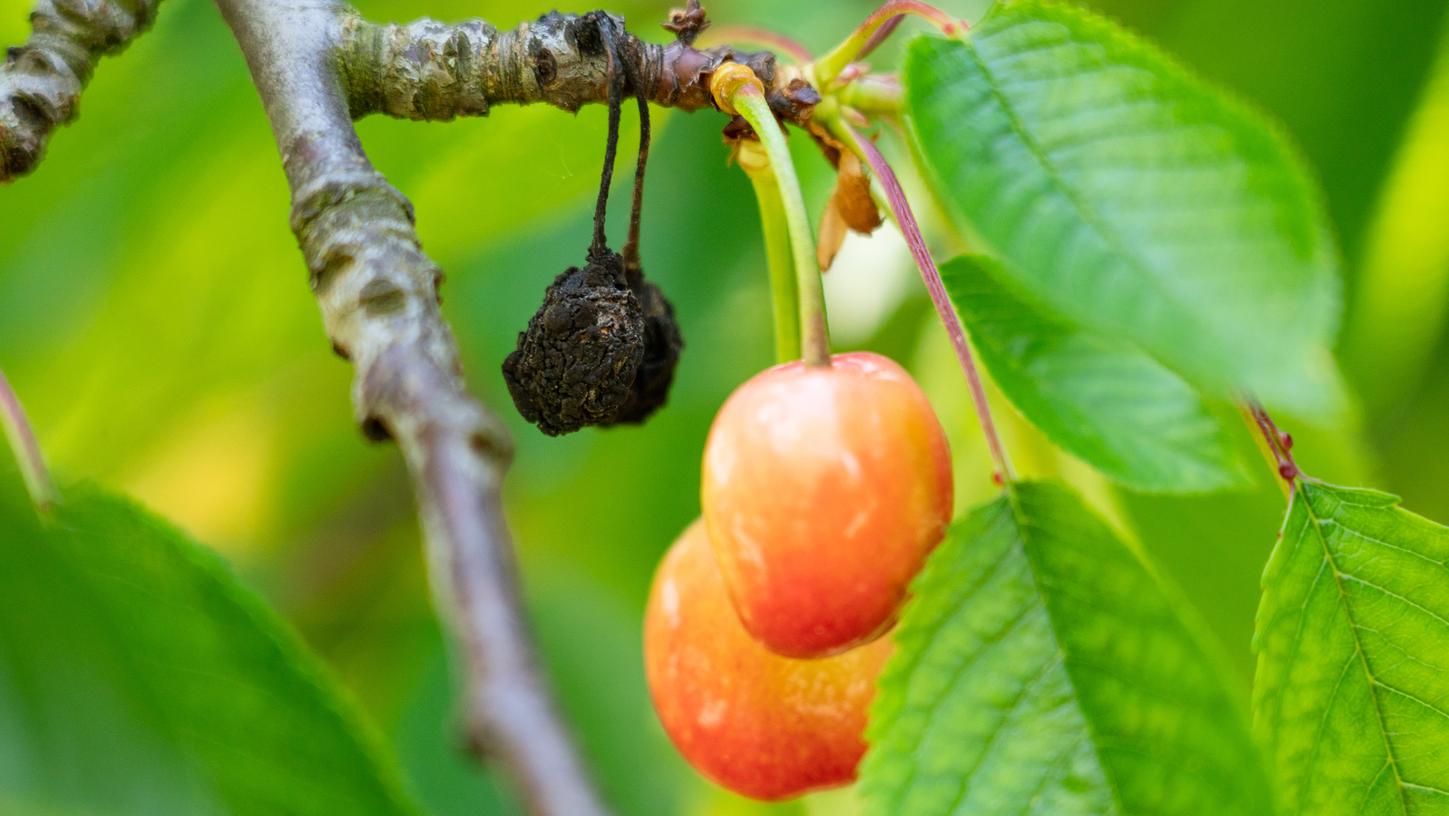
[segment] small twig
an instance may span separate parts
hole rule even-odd
[[[448,24],[424,18],[407,24],[373,24],[344,3],[326,0],[311,12],[329,14],[338,22],[328,52],[335,54],[352,118],[378,113],[408,119],[439,120],[486,115],[494,105],[544,103],[570,111],[608,99],[607,56],[594,38],[577,34],[593,25],[585,15],[551,13],[505,32],[480,19]],[[34,32],[28,44],[11,50],[0,72],[0,182],[7,182],[34,170],[54,129],[75,119],[79,96],[100,56],[117,53],[151,24],[160,0],[88,0],[84,2],[40,0],[32,16]],[[783,80],[772,52],[741,52],[727,45],[701,50],[679,40],[665,45],[647,43],[624,31],[619,47],[639,78],[637,86],[652,104],[692,111],[714,107],[708,86],[711,73],[727,61],[746,64],[765,82],[769,104],[779,118],[798,125],[806,124],[818,96],[811,89]]]
[[[1291,435],[1280,430],[1263,407],[1255,401],[1248,401],[1245,407],[1248,414],[1257,427],[1273,456],[1278,475],[1287,486],[1290,497],[1297,480],[1304,476],[1291,453],[1293,442]]]
[[[349,12],[342,21],[341,62],[353,118],[378,113],[408,119],[445,120],[467,115],[487,115],[494,105],[543,103],[574,112],[585,104],[606,102],[609,84],[608,55],[599,37],[591,15],[550,13],[506,32],[478,19],[449,25],[425,18],[408,24],[375,25]],[[665,45],[647,43],[628,33],[616,16],[619,49],[633,75],[631,93],[642,91],[650,103],[690,111],[714,108],[708,82],[722,64],[739,63],[749,66],[764,82],[770,107],[782,120],[804,125],[819,95],[786,80],[771,52],[743,52],[726,45],[700,50],[679,40]]]
[[[119,52],[150,26],[160,0],[89,0],[85,2],[65,2],[61,0],[39,0],[30,18],[33,32],[25,45],[10,49],[0,70],[0,182],[8,182],[32,171],[42,158],[47,141],[54,129],[75,119],[79,98],[101,57]]]
[[[34,505],[43,512],[51,508],[56,501],[56,494],[38,442],[20,401],[2,372],[0,372],[0,425],[3,429],[18,463],[25,485]]]

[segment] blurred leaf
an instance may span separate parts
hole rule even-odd
[[[1350,0],[1086,0],[1088,4],[1146,35],[1214,82],[1244,95],[1283,123],[1322,180],[1336,233],[1348,259],[1359,258],[1369,217],[1431,63],[1448,4],[1443,0],[1398,0],[1391,5]]]
[[[1269,549],[1268,533],[1282,523],[1282,497],[1275,473],[1265,463],[1251,490],[1189,496],[1137,493],[1122,488],[1114,492],[1126,522],[1148,559],[1170,580],[1196,609],[1232,661],[1230,682],[1245,695],[1251,683],[1254,659],[1249,645],[1260,595],[1259,582]]]
[[[559,560],[539,565],[529,581],[530,611],[555,691],[605,798],[619,814],[680,814],[688,786],[708,784],[685,764],[657,721],[644,679],[642,610],[622,605],[575,565]]]
[[[949,295],[970,332],[972,341],[1001,390],[1051,439],[1122,483],[1141,490],[1160,492],[1201,492],[1246,484],[1245,475],[1226,428],[1188,383],[1129,343],[1097,336],[1015,294],[1003,282],[1005,273],[1000,262],[983,256],[962,256],[940,269]]]
[[[905,71],[915,131],[944,196],[1002,258],[1015,278],[1062,312],[1108,334],[1129,338],[1215,394],[1229,399],[1246,389],[1267,402],[1301,413],[1331,414],[1342,407],[1328,346],[1334,333],[1338,306],[1335,256],[1320,202],[1300,162],[1282,138],[1252,113],[1196,80],[1159,52],[1100,18],[1066,6],[1027,1],[1005,6],[963,42],[926,37],[911,47]]]
[[[453,675],[441,632],[435,630],[430,634],[434,649],[429,668],[414,692],[395,729],[394,739],[399,757],[429,816],[503,816],[521,811],[521,805],[506,781],[500,778],[496,769],[482,767],[465,749],[465,741],[455,712],[458,698],[452,681]]]
[[[0,495],[0,655],[0,808],[11,804],[108,814],[208,813],[383,814],[415,812],[393,766],[355,710],[288,628],[213,555],[127,502],[89,488],[72,490],[45,525],[26,507]]]
[[[1399,508],[1395,495],[1304,481],[1298,485],[1283,530],[1265,571],[1255,644],[1259,656],[1254,697],[1255,718],[1277,772],[1286,813],[1311,815],[1445,813],[1449,800],[1449,684],[1449,529]]]
[[[1358,390],[1372,407],[1380,409],[1395,403],[1418,382],[1442,332],[1449,289],[1449,231],[1442,227],[1449,219],[1449,32],[1447,28],[1433,76],[1410,126],[1380,200],[1379,209],[1372,226],[1359,283],[1359,297],[1354,301],[1342,348],[1346,364],[1359,386]]]
[[[896,635],[899,652],[887,666],[872,713],[861,787],[872,812],[951,814],[998,813],[1004,803],[1030,803],[1034,813],[1267,814],[1271,809],[1268,789],[1240,707],[1221,680],[1221,671],[1196,626],[1188,624],[1146,566],[1069,492],[1050,483],[1020,483],[958,524],[920,575]]]

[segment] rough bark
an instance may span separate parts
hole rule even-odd
[[[406,24],[376,25],[350,14],[343,22],[342,66],[354,118],[376,113],[408,119],[446,119],[466,115],[486,115],[494,104],[546,103],[572,112],[586,103],[606,102],[608,91],[608,56],[598,36],[597,12],[581,15],[553,13],[503,32],[478,19],[450,25],[427,19]],[[811,87],[777,73],[774,55],[767,52],[740,52],[726,46],[701,51],[678,41],[665,45],[651,44],[626,33],[619,45],[651,103],[689,111],[715,107],[708,88],[709,75],[722,63],[729,61],[747,63],[764,80],[772,107],[780,118],[802,124],[819,98]],[[632,83],[625,88],[626,96],[637,93]],[[614,17],[622,31],[623,19]]]
[[[31,171],[42,158],[48,138],[55,128],[76,118],[80,95],[101,56],[117,53],[150,26],[160,0],[40,0],[30,18],[33,33],[24,45],[8,49],[0,74],[0,182],[8,182]]]

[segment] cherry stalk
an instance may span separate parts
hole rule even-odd
[[[917,16],[932,24],[946,36],[953,37],[970,30],[969,24],[952,16],[940,9],[918,0],[890,0],[869,15],[863,23],[838,46],[815,62],[814,75],[822,91],[852,63],[873,51],[895,28],[903,15]]]
[[[760,142],[743,138],[737,147],[736,162],[751,180],[759,206],[772,301],[776,362],[784,363],[801,358],[799,306],[794,267],[794,259],[785,205],[769,158]]]
[[[830,347],[823,286],[816,260],[813,230],[783,130],[766,100],[763,84],[750,68],[738,63],[726,63],[717,69],[711,81],[711,88],[722,109],[742,116],[757,134],[771,165],[784,206],[794,260],[801,331],[802,359],[807,366],[830,366]]]
[[[889,206],[919,269],[937,313],[945,327],[967,382],[979,422],[996,468],[995,478],[998,482],[1015,480],[1015,475],[993,419],[981,377],[962,325],[946,292],[938,269],[926,245],[925,240],[899,180],[886,159],[869,139],[864,138],[841,119],[837,119],[831,123],[836,132],[866,160],[884,189]]]

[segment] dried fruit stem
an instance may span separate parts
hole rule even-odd
[[[606,234],[606,211],[617,153],[623,86],[622,67],[616,64],[618,49],[614,34],[614,20],[602,14],[598,20],[598,35],[603,41],[607,55],[608,97],[608,121],[605,153],[595,210],[590,258],[601,257],[609,252]]]
[[[648,159],[652,135],[649,109],[647,100],[641,95],[637,97],[639,122],[639,144],[631,203],[631,213],[627,239],[621,253],[632,285],[641,267],[640,250],[640,234],[642,215],[642,207]]]
[[[794,262],[801,331],[802,358],[806,365],[830,365],[830,348],[823,285],[815,254],[815,240],[807,209],[782,127],[775,117],[757,83],[744,83],[735,87],[728,97],[731,104],[749,123],[759,137],[776,179],[786,217]]]
[[[640,232],[642,216],[642,207],[648,160],[652,137],[649,105],[642,78],[636,65],[626,60],[622,67],[635,91],[639,122],[639,141],[631,203],[631,210],[628,234],[622,253],[631,286],[636,285],[641,274],[642,266],[640,255]]]
[[[784,205],[776,177],[761,143],[751,140],[741,140],[736,159],[751,180],[759,205],[772,298],[776,361],[784,363],[801,357],[798,295],[795,281],[793,253]]]
[[[4,375],[0,371],[0,425],[3,429],[18,463],[25,485],[34,505],[43,512],[54,505],[56,495],[39,445],[20,402]]]

